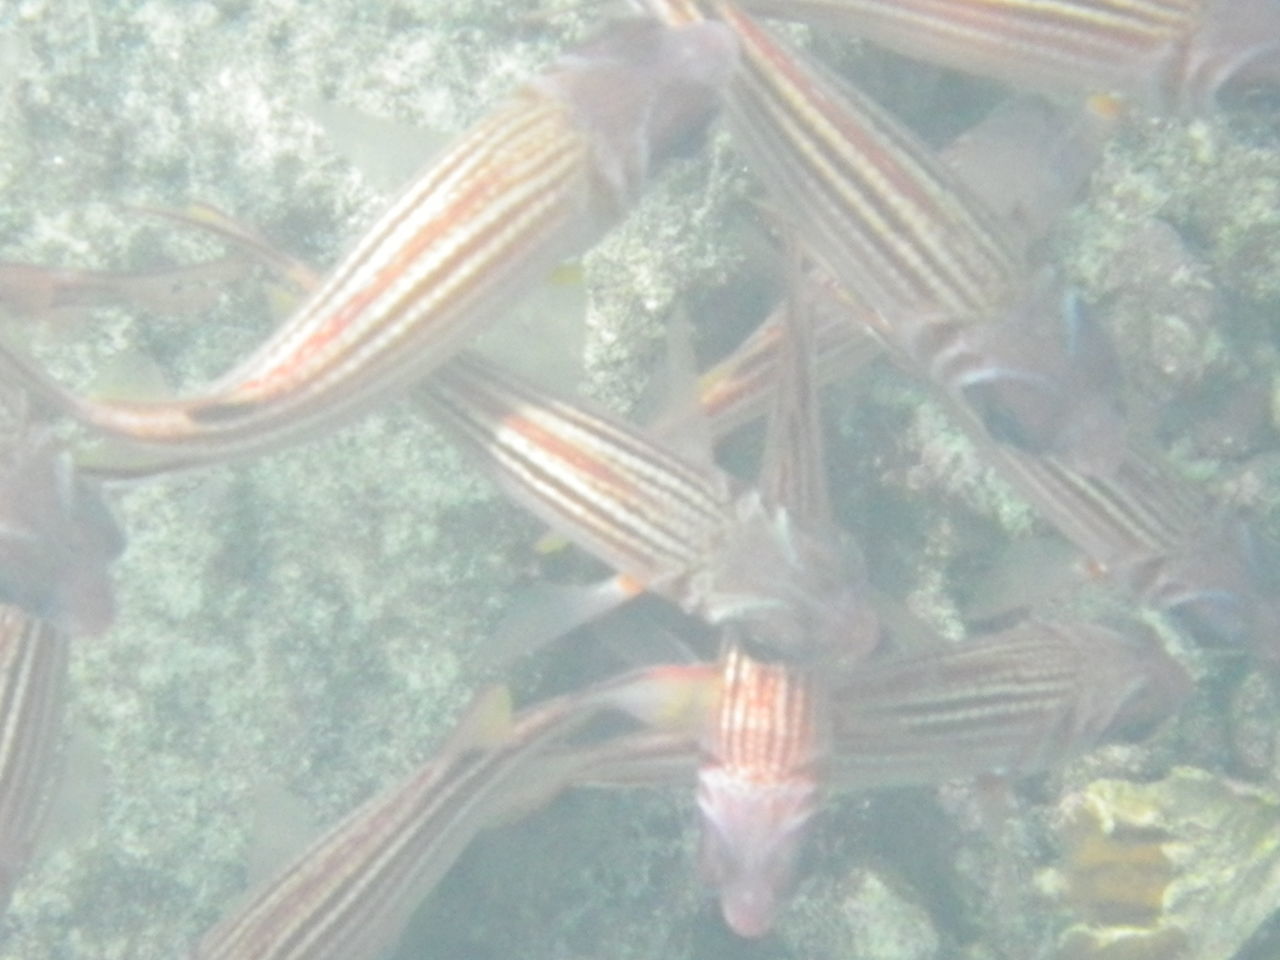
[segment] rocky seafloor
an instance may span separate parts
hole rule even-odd
[[[182,957],[207,926],[323,825],[427,756],[473,691],[499,674],[487,641],[506,606],[542,564],[537,531],[410,411],[393,406],[331,436],[247,463],[193,472],[118,491],[116,500],[131,541],[118,569],[121,613],[113,630],[75,643],[63,780],[41,851],[0,923],[0,960]],[[1197,696],[1150,744],[1105,748],[1021,789],[1014,813],[994,831],[964,787],[832,800],[793,902],[769,939],[743,944],[724,932],[692,866],[691,793],[574,793],[520,823],[483,835],[414,920],[396,957],[884,958],[1269,958],[1280,948],[1270,916],[1280,894],[1275,743],[1277,698],[1271,679],[1234,651],[1195,654]],[[197,3],[14,0],[0,9],[0,259],[133,271],[216,256],[218,245],[124,209],[212,202],[313,263],[328,264],[376,213],[388,190],[351,154],[356,132],[316,122],[326,102],[446,137],[586,31],[595,12],[566,0],[518,14],[503,0],[365,4],[345,0]],[[1280,128],[1264,109],[1195,120],[1138,120],[1124,129],[1056,241],[1065,269],[1116,336],[1135,404],[1185,474],[1275,526],[1280,467],[1274,452],[1280,408],[1275,319],[1280,295]],[[841,514],[866,548],[876,585],[950,638],[1004,556],[1048,533],[988,471],[923,390],[885,363],[830,391],[828,437]],[[661,321],[683,303],[707,340],[727,345],[703,314],[760,309],[759,252],[741,221],[752,187],[722,135],[697,157],[673,163],[630,219],[585,259],[582,329],[565,346],[583,353],[584,391],[619,409],[634,405],[662,344]],[[265,286],[250,277],[201,312],[176,316],[111,308],[85,316],[6,320],[6,334],[31,344],[67,382],[90,388],[111,376],[161,376],[174,386],[199,383],[244,353],[275,321]],[[843,45],[836,51],[891,101],[926,121],[936,73]],[[583,641],[517,669],[521,692],[564,687],[609,660]],[[560,330],[512,331],[554,363]],[[995,92],[962,84],[975,116]],[[430,152],[388,136],[387,153]],[[421,157],[391,157],[406,174]]]

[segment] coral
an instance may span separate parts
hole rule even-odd
[[[1231,782],[1194,768],[1178,767],[1160,781],[1145,784],[1101,779],[1066,797],[1059,806],[1058,836],[1063,850],[1058,864],[1040,877],[1043,888],[1053,891],[1076,922],[1062,935],[1061,956],[1075,958],[1185,956],[1205,960],[1230,959],[1272,913],[1280,887],[1280,847],[1273,829],[1280,801],[1268,791]]]

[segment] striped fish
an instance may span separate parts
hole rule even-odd
[[[158,472],[260,451],[334,425],[409,386],[453,353],[490,315],[529,288],[565,258],[585,248],[623,215],[659,162],[708,122],[735,59],[735,45],[723,26],[705,23],[672,30],[649,20],[619,23],[563,59],[464,134],[401,195],[295,313],[255,353],[195,396],[167,403],[96,402],[71,395],[11,349],[0,354],[0,368],[82,423],[124,444],[125,456],[104,455],[97,469],[105,475]]]
[[[731,628],[727,633],[704,723],[631,734],[573,753],[575,782],[599,786],[680,785],[695,769],[701,829],[700,868],[705,881],[717,892],[727,925],[742,937],[758,937],[770,931],[825,787],[857,791],[939,784],[949,780],[990,775],[1020,777],[1050,769],[1105,740],[1143,736],[1175,711],[1192,688],[1190,678],[1144,627],[1121,630],[1098,624],[1032,621],[952,648],[865,662],[838,680],[829,670],[754,658]],[[675,701],[689,703],[688,688],[661,678],[643,694],[651,699],[670,683]]]
[[[1100,92],[1120,94],[1153,111],[1208,110],[1223,87],[1280,83],[1280,11],[1271,0],[814,0],[743,0],[745,6],[762,14],[797,19],[845,31],[866,38],[905,55],[999,80],[1020,90],[1075,97]]]
[[[740,40],[743,64],[730,87],[728,114],[753,168],[805,229],[801,239],[852,301],[862,302],[859,320],[890,346],[898,359],[978,414],[1004,441],[1039,451],[1064,446],[1072,453],[1096,448],[1095,428],[1122,428],[1093,409],[1081,410],[1082,398],[1106,394],[1080,388],[1080,380],[1100,380],[1106,368],[1098,364],[1100,336],[1082,336],[1088,329],[1051,271],[1031,271],[1026,249],[1045,231],[1046,213],[1003,206],[995,214],[970,184],[988,196],[993,192],[974,167],[972,140],[955,145],[951,167],[872,102],[826,77],[726,1],[715,7]],[[1084,178],[1098,149],[1105,118],[1087,113],[1067,125],[1072,133],[1048,135],[1028,156],[1053,156],[1065,173],[1051,207],[1063,206]],[[987,142],[976,152],[989,158],[1025,141],[1024,130],[1044,130],[1044,116],[1016,106],[999,112],[974,136]],[[1010,194],[1033,195],[1037,179],[1020,175],[1011,179]],[[1029,160],[1001,164],[1020,172],[1035,163]],[[1056,327],[1040,320],[1046,316],[1063,319]]]
[[[737,142],[753,168],[795,223],[804,224],[802,242],[832,277],[877,315],[887,336],[905,320],[938,319],[972,323],[995,316],[1018,294],[1027,272],[1020,249],[1010,233],[920,141],[873,101],[826,75],[728,2],[717,2],[714,9],[739,40],[741,62],[728,91],[727,112]]]
[[[792,884],[796,860],[819,803],[821,771],[826,749],[826,710],[820,682],[810,668],[778,662],[764,662],[748,654],[741,644],[730,638],[722,655],[720,697],[702,746],[696,794],[701,826],[699,861],[702,878],[717,892],[726,924],[739,936],[756,938],[771,930],[780,904]]]
[[[0,910],[7,903],[12,890],[31,858],[51,793],[56,756],[62,732],[68,660],[68,636],[49,623],[13,606],[0,606]]]
[[[861,308],[856,317],[892,348],[897,359],[976,411],[1002,441],[1040,451],[1062,448],[1070,455],[1092,456],[1098,430],[1124,433],[1121,418],[1083,407],[1082,398],[1106,395],[1079,389],[1078,379],[1100,377],[1091,352],[1077,349],[1080,324],[1069,318],[1033,351],[1021,346],[1046,331],[1046,324],[1034,322],[1051,304],[1057,317],[1066,299],[1050,271],[1039,277],[1027,265],[1027,248],[1044,226],[1038,211],[1021,223],[1009,208],[995,214],[965,182],[979,179],[972,166],[958,174],[873,102],[824,75],[730,3],[722,0],[713,7],[739,40],[742,64],[729,88],[728,116],[751,166],[804,231],[800,238],[821,266]],[[1067,158],[1065,182],[1079,182],[1088,165],[1073,158],[1095,152],[1098,140],[1091,123],[1081,122],[1077,136],[1049,136],[1037,156],[1049,148]],[[1019,123],[1006,123],[994,142],[1007,138]],[[1028,127],[1037,118],[1023,111]],[[1025,180],[1013,192],[1025,193]]]
[[[761,662],[731,640],[723,653],[720,698],[700,746],[697,799],[702,827],[700,858],[704,879],[717,890],[727,925],[742,937],[767,934],[792,880],[796,858],[812,822],[824,781],[839,789],[866,790],[915,785],[938,785],[949,779],[995,773],[1017,776],[1045,770],[1109,737],[1139,733],[1174,710],[1190,685],[1181,668],[1156,647],[1098,626],[1034,623],[948,651],[865,664],[830,691],[826,678],[794,665]],[[686,737],[663,732],[619,739],[576,773],[582,781],[597,784],[672,783],[688,773],[694,751]]]
[[[718,692],[704,733],[694,741],[685,730],[631,733],[584,754],[576,754],[575,781],[596,786],[680,785],[697,764],[697,798],[701,826],[700,865],[705,881],[717,891],[727,925],[744,938],[767,934],[792,881],[797,858],[825,788],[855,791],[940,785],[948,780],[993,775],[1020,777],[1051,769],[1105,741],[1143,736],[1175,711],[1192,688],[1186,672],[1144,631],[1123,631],[1096,624],[1029,621],[1015,628],[952,648],[864,663],[840,681],[798,665],[759,661],[731,637],[721,655]]]
[[[675,600],[691,612],[718,619],[694,579],[713,565],[736,521],[735,500],[738,492],[729,476],[708,463],[697,463],[679,455],[618,418],[558,399],[479,356],[464,353],[442,367],[416,392],[429,416],[485,461],[504,492],[564,536],[636,582],[638,589],[649,589]]]
[[[1184,670],[1144,630],[1139,636],[1096,624],[1030,621],[1006,631],[945,649],[868,664],[836,687],[830,777],[841,788],[859,790],[941,783],[949,779],[991,774],[1018,777],[1049,769],[1105,740],[1144,734],[1176,710],[1192,687]]]
[[[511,718],[504,690],[479,698],[450,742],[405,780],[365,802],[322,835],[286,869],[203,936],[191,960],[374,960],[393,944],[418,903],[428,894],[478,831],[553,798],[603,749],[599,744],[562,752],[556,761],[547,760],[546,751],[583,727],[603,711],[638,712],[656,724],[675,727],[688,722],[686,711],[694,708],[681,695],[697,696],[710,677],[706,670],[673,668],[683,675],[672,685],[672,669],[626,675],[574,693],[544,701]],[[652,695],[655,682],[664,685],[660,697]]]
[[[1097,111],[1059,110],[1041,101],[1015,98],[998,107],[941,151],[937,159],[996,214],[1024,248],[1040,241],[1080,191],[1096,161],[1110,121]],[[1064,330],[1068,317],[1058,304],[1050,304],[1050,314],[1024,331],[1011,324],[999,330],[992,324],[931,323],[915,334],[930,341],[907,347],[906,353],[927,359],[931,375],[964,388],[960,378],[1003,366],[1010,371],[1027,370],[1027,379],[1045,378],[1051,391],[1062,378],[1062,369],[1043,371],[1046,359],[1079,364],[1107,358],[1106,351],[1062,337],[1078,330]],[[786,310],[780,307],[743,343],[699,378],[699,407],[716,437],[765,414]],[[811,271],[804,281],[814,327],[814,370],[820,383],[846,375],[874,357],[879,348],[863,331],[877,326],[867,307],[821,271]],[[1050,341],[1071,347],[1057,355],[1026,357],[1029,335],[1042,334],[1050,318],[1063,318],[1063,326],[1047,331]],[[1011,335],[1001,343],[1002,329]],[[1011,347],[1022,352],[1007,357]]]
[[[1280,629],[1280,590],[1270,575],[1273,548],[1241,519],[1216,506],[1206,494],[1175,474],[1170,464],[1156,452],[1131,443],[1109,470],[1102,473],[1082,471],[1056,457],[1035,457],[976,438],[993,467],[1049,522],[1089,558],[1098,574],[1114,580],[1152,606],[1168,613],[1202,643],[1235,645],[1252,644],[1259,656],[1275,660]]]
[[[801,731],[791,740],[756,748],[773,770],[805,766],[798,744],[811,743],[816,769],[832,790],[863,791],[939,785],[949,780],[992,775],[1025,776],[1051,769],[1103,742],[1142,737],[1175,712],[1191,690],[1190,677],[1143,627],[1116,628],[1095,623],[1033,620],[954,646],[863,662],[855,672],[827,684],[810,721],[800,722],[796,706],[817,691],[782,681],[781,666],[725,658],[725,675],[763,669],[765,678],[777,684],[773,697],[759,697],[767,729]],[[595,787],[680,784],[707,754],[708,733],[698,746],[684,731],[662,730],[628,734],[591,755],[575,775],[578,781]],[[726,728],[745,737],[736,721]],[[821,737],[810,739],[810,725]]]
[[[767,934],[792,883],[796,859],[818,803],[820,761],[826,746],[824,690],[815,666],[761,660],[750,651],[773,638],[758,624],[727,630],[721,655],[720,699],[705,738],[696,794],[701,823],[700,870],[703,878],[717,893],[725,923],[739,936],[753,938]],[[808,530],[835,530],[826,475],[817,390],[815,328],[802,257],[792,249],[788,271],[791,288],[783,309],[773,402],[769,417],[759,485],[765,504]],[[861,569],[856,576],[850,565],[836,564],[836,584],[815,598],[827,609],[808,618],[842,641],[829,643],[820,668],[826,672],[860,659],[878,642],[877,620],[865,602],[868,591]],[[803,567],[824,569],[825,559],[815,555]]]
[[[713,464],[679,456],[667,446],[617,418],[555,398],[481,358],[464,354],[445,365],[417,392],[426,412],[479,458],[506,493],[556,531],[620,573],[582,604],[595,615],[647,589],[710,623],[748,623],[761,644],[789,655],[809,655],[851,642],[848,616],[864,608],[825,529],[813,531],[752,489],[743,490]],[[556,627],[576,626],[588,617],[568,614]],[[517,629],[539,631],[539,627],[516,624]]]

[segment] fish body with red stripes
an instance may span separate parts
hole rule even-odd
[[[0,910],[7,906],[13,889],[34,857],[39,835],[51,806],[59,772],[59,750],[65,735],[63,724],[67,698],[70,634],[14,605],[0,605]]]
[[[563,260],[584,250],[623,216],[662,160],[694,138],[713,114],[736,57],[734,41],[720,24],[699,24],[673,29],[648,20],[622,21],[562,59],[474,125],[414,180],[277,331],[235,367],[196,394],[169,402],[99,402],[70,393],[12,350],[0,354],[0,369],[126,452],[122,457],[103,456],[99,472],[105,476],[156,473],[276,448],[332,426],[402,391],[448,358],[491,317],[526,292]]]
[[[701,745],[696,794],[700,826],[699,869],[704,881],[716,892],[726,924],[741,937],[756,938],[769,932],[794,881],[797,861],[820,803],[827,739],[824,727],[829,721],[824,685],[812,668],[781,662],[767,662],[749,654],[741,644],[729,640],[721,657],[719,690]]]
[[[1161,111],[1208,110],[1223,89],[1280,83],[1280,9],[1268,0],[928,0],[745,0],[744,6],[757,12],[820,24],[872,40],[905,55],[998,80],[1020,89],[1073,98],[1097,93],[1118,93],[1147,109]]]
[[[615,569],[619,574],[580,598],[580,608],[553,625],[552,637],[643,591],[653,591],[713,625],[734,622],[747,625],[763,645],[791,656],[815,656],[855,642],[849,623],[863,620],[864,602],[825,532],[812,529],[705,459],[683,455],[620,418],[559,398],[478,356],[463,355],[447,364],[417,392],[426,413],[479,458],[506,493],[561,534]],[[523,632],[539,632],[532,624],[520,624]]]
[[[997,210],[983,197],[999,187],[983,184],[973,170],[956,169],[869,97],[841,83],[728,0],[709,5],[739,41],[740,63],[726,94],[726,119],[750,165],[791,220],[803,225],[798,241],[849,301],[848,322],[861,324],[889,346],[894,356],[988,426],[1000,440],[1038,452],[1050,451],[1085,461],[1120,443],[1125,425],[1098,384],[1106,375],[1106,346],[1052,270],[1036,268],[1033,249],[1044,229],[1041,212],[1022,219],[1013,210]],[[1060,207],[1086,175],[1106,120],[1085,115],[1069,123],[1077,132],[1045,134],[1064,170],[1062,196],[1048,205]],[[1035,115],[1005,111],[1006,128],[1035,127]],[[988,135],[993,142],[1012,136],[994,122]]]

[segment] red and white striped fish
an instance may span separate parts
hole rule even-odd
[[[98,468],[104,475],[159,472],[261,451],[327,428],[403,390],[453,354],[489,317],[534,285],[562,260],[586,248],[623,215],[661,161],[702,128],[713,114],[737,54],[732,36],[718,23],[670,29],[650,20],[622,21],[559,61],[464,134],[401,195],[289,319],[254,353],[201,392],[172,402],[139,403],[95,401],[71,394],[11,349],[0,352],[0,371],[15,377],[41,398],[123,447],[123,456],[105,456]]]
[[[702,711],[715,674],[707,667],[644,670],[539,703],[512,716],[507,692],[500,688],[481,696],[442,748],[407,778],[374,796],[332,826],[289,865],[203,936],[191,960],[375,960],[394,944],[413,910],[445,873],[477,833],[551,799],[608,751],[608,741],[549,757],[547,753],[606,710],[636,713],[649,723],[684,731]]]
[[[702,740],[697,793],[701,830],[700,867],[704,880],[716,891],[727,926],[742,937],[759,937],[772,929],[778,908],[791,889],[796,860],[818,805],[830,718],[826,697],[833,673],[852,669],[878,642],[877,620],[865,601],[861,610],[849,603],[828,629],[845,633],[840,643],[828,642],[824,660],[800,664],[761,659],[760,644],[769,645],[770,635],[754,623],[725,629],[720,657],[719,699]],[[759,484],[764,503],[809,530],[836,530],[826,475],[817,390],[815,330],[801,255],[791,250],[790,291],[784,306],[773,395]],[[843,596],[868,597],[864,571],[849,562],[839,572],[848,582]]]
[[[792,887],[797,858],[819,805],[828,741],[826,726],[829,722],[824,685],[812,667],[761,660],[748,654],[742,644],[730,639],[720,659],[719,697],[702,740],[696,794],[701,832],[698,866],[705,882],[716,891],[727,926],[742,937],[760,937],[772,929],[778,910]]]
[[[709,5],[739,40],[740,66],[728,88],[727,114],[737,142],[786,215],[805,227],[797,239],[856,307],[848,313],[889,345],[896,358],[973,412],[1004,442],[1086,459],[1116,442],[1097,443],[1103,430],[1123,436],[1123,419],[1107,407],[1107,391],[1080,388],[1099,379],[1096,350],[1086,349],[1104,338],[1080,336],[1089,327],[1050,272],[1032,270],[1029,246],[1045,229],[1041,210],[987,206],[992,191],[958,147],[955,169],[875,103],[829,76],[726,0]],[[1105,117],[1085,115],[1068,136],[1050,132],[1035,153],[1051,149],[1064,159],[1063,185],[1048,205],[1060,207],[1089,166],[1080,159],[1096,152]],[[1025,109],[1001,114],[989,130],[991,144],[1022,139],[1024,129],[1043,129],[1042,119]],[[1016,178],[1011,193],[1028,196],[1028,177]],[[692,15],[684,5],[664,13],[675,21]]]
[[[1135,625],[1125,631],[1094,623],[1030,620],[1004,631],[935,650],[880,660],[849,676],[836,686],[830,771],[832,782],[842,789],[863,790],[919,784],[939,784],[950,779],[992,774],[1016,778],[1050,769],[1106,740],[1140,737],[1177,710],[1192,687],[1189,677],[1147,628]]]
[[[731,639],[718,662],[712,700],[701,727],[630,734],[591,749],[589,760],[572,750],[577,781],[599,785],[682,784],[695,768],[701,829],[700,864],[705,880],[717,891],[727,924],[741,936],[756,937],[769,931],[794,878],[795,863],[826,789],[859,792],[915,786],[939,786],[950,780],[994,776],[1015,779],[1050,770],[1105,741],[1142,737],[1177,711],[1192,687],[1188,675],[1145,627],[1115,628],[1094,623],[1031,620],[1004,631],[956,645],[866,661],[841,679],[794,664],[761,662]],[[653,685],[636,691],[655,700],[646,709],[655,716],[664,699],[681,706],[707,697],[688,694],[700,675],[668,669]]]
[[[31,859],[53,790],[65,708],[69,639],[63,631],[16,606],[0,605],[0,909],[7,903],[14,886]]]
[[[796,731],[793,743],[760,741],[756,755],[772,757],[769,768],[815,771],[830,790],[856,792],[924,786],[993,774],[1015,779],[1051,769],[1103,742],[1141,738],[1175,713],[1193,688],[1188,674],[1145,625],[1031,619],[1004,630],[951,645],[938,638],[933,649],[870,659],[844,677],[823,677],[818,691],[785,686],[780,663],[750,674],[751,664],[726,660],[712,705],[746,714],[749,693],[777,735],[788,727]],[[695,737],[678,729],[630,734],[599,750],[575,776],[585,783],[604,785],[678,784],[689,777],[715,735],[711,726]],[[811,731],[801,718],[810,713],[804,697],[821,691],[821,710],[830,715]],[[688,703],[689,678],[671,674],[665,680],[672,703]],[[737,707],[724,689],[725,677],[737,672],[740,691]],[[734,751],[742,758],[751,739],[745,734]],[[660,686],[645,692],[660,697]],[[808,742],[812,752],[796,746]]]
[[[478,356],[462,355],[442,367],[417,392],[427,414],[479,458],[506,493],[557,532],[617,570],[618,576],[572,599],[574,609],[553,612],[544,624],[528,621],[512,624],[534,646],[601,614],[643,591],[652,591],[711,624],[734,622],[747,625],[762,645],[790,656],[817,656],[874,643],[853,624],[865,624],[865,602],[828,529],[815,530],[780,505],[767,502],[758,489],[745,489],[709,461],[686,457],[619,418],[555,397]]]
[[[1038,243],[1079,193],[1096,161],[1106,120],[1092,112],[1058,109],[1039,99],[1015,98],[999,106],[941,151],[936,159],[1003,222],[1022,247]],[[720,437],[745,422],[764,416],[772,391],[786,310],[780,305],[750,338],[699,377],[699,407],[714,435]],[[930,368],[941,376],[956,379],[1004,366],[1011,382],[1033,383],[1038,373],[1052,390],[1062,379],[1063,366],[1097,359],[1096,349],[1044,350],[1045,339],[1061,338],[1062,329],[1046,331],[1044,321],[1025,333],[1038,334],[1039,354],[1031,360],[1025,356],[1027,336],[1015,326],[986,330],[965,334],[963,324],[937,324],[935,346],[947,350],[944,360]],[[804,279],[809,315],[814,323],[813,370],[820,383],[846,375],[872,359],[883,347],[865,333],[878,325],[868,306],[822,270],[812,270]],[[1052,304],[1055,316],[1063,311]],[[1047,375],[1038,371],[1049,364]],[[1027,375],[1017,377],[1020,366]]]
[[[1005,82],[1019,90],[1078,97],[1098,93],[1117,93],[1152,111],[1208,110],[1224,88],[1280,84],[1280,8],[1271,0],[938,0],[743,0],[743,5],[762,14],[800,20],[848,32],[907,55]]]

